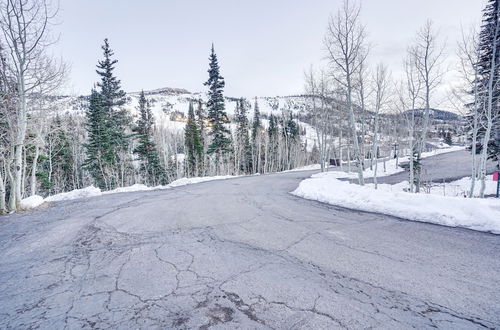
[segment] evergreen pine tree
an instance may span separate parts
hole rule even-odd
[[[252,142],[252,166],[254,172],[258,172],[262,169],[260,167],[262,154],[261,141],[261,134],[262,126],[260,116],[260,111],[259,106],[257,101],[257,97],[255,97],[254,110],[252,125],[252,136],[251,134]]]
[[[220,70],[216,54],[215,53],[213,43],[209,60],[209,77],[205,85],[209,87],[207,107],[208,109],[208,121],[211,128],[210,132],[211,140],[206,153],[215,155],[215,171],[217,175],[220,174],[220,165],[224,155],[231,151],[231,141],[229,137],[230,133],[228,129],[224,126],[229,122],[225,109],[225,105],[223,93],[223,89],[225,85],[224,79],[220,74]]]
[[[479,89],[478,93],[483,98],[480,103],[487,103],[487,99],[489,95],[489,81],[491,74],[491,69],[492,63],[496,63],[493,71],[492,82],[493,89],[492,94],[492,98],[493,102],[492,109],[493,124],[490,139],[487,143],[488,158],[495,160],[499,160],[500,156],[500,107],[499,103],[500,95],[500,37],[496,30],[500,18],[498,14],[500,4],[500,0],[489,0],[487,5],[483,13],[483,23],[479,38],[479,59],[476,68],[479,78],[478,85]],[[486,132],[483,124],[478,131],[478,141],[482,141]],[[485,106],[478,108],[480,115],[480,120],[485,120]],[[496,44],[496,49],[494,49],[494,44]],[[497,38],[496,43],[493,41]]]
[[[132,151],[139,156],[138,157],[140,162],[140,171],[145,180],[145,183],[153,186],[166,183],[166,175],[164,167],[161,164],[158,152],[155,144],[153,141],[153,130],[154,118],[151,112],[150,105],[146,99],[143,91],[142,91],[139,98],[139,104],[138,108],[140,116],[134,129],[134,131],[138,140],[138,146]]]
[[[201,154],[197,157],[199,157],[198,166],[198,176],[205,176],[205,168],[206,158],[205,154],[206,146],[206,135],[205,122],[206,118],[204,109],[203,108],[203,104],[201,99],[198,99],[198,105],[196,111],[196,120],[198,128],[199,134],[200,132]]]
[[[108,172],[106,168],[106,164],[103,158],[104,148],[108,138],[107,134],[106,117],[101,101],[101,95],[94,89],[92,89],[89,101],[89,105],[86,111],[86,121],[85,125],[88,133],[88,140],[85,145],[86,153],[86,159],[84,163],[84,166],[92,177],[99,188],[103,189],[107,188],[107,178]]]
[[[185,130],[185,176],[190,177],[200,175],[198,172],[200,168],[199,163],[203,161],[203,144],[200,132],[197,123],[192,102],[189,103],[188,118]]]
[[[114,176],[118,178],[118,183],[113,176],[110,185],[114,186],[119,183],[123,183],[125,174],[124,167],[129,168],[128,149],[131,135],[126,132],[131,127],[131,119],[126,110],[121,107],[125,102],[125,93],[121,88],[121,82],[114,74],[115,65],[118,61],[112,58],[114,54],[109,45],[108,39],[105,39],[102,47],[104,59],[98,62],[96,73],[100,76],[101,80],[98,84],[101,101],[101,106],[103,109],[106,123],[102,141],[103,151],[103,158],[110,166],[113,171]]]
[[[279,137],[279,129],[278,120],[275,115],[271,114],[269,118],[268,137],[268,162],[267,167],[269,172],[273,172],[277,170],[277,160]]]
[[[252,125],[252,140],[253,144],[255,144],[258,138],[262,126],[260,118],[260,112],[258,103],[257,98],[255,98],[254,109],[254,113]]]
[[[444,135],[444,143],[445,143],[451,146],[453,142],[452,143],[452,139],[451,132],[445,132]]]
[[[252,152],[250,143],[249,130],[249,125],[247,115],[246,103],[243,98],[237,101],[237,106],[235,116],[237,126],[236,131],[236,139],[238,150],[238,162],[240,166],[239,170],[245,173],[250,173],[252,169]]]
[[[282,162],[280,170],[288,170],[293,167],[292,160],[292,149],[296,147],[299,135],[299,128],[296,122],[293,117],[291,112],[287,114],[283,113],[281,120],[282,124],[282,129],[281,133],[283,138],[284,144],[283,148],[284,156],[281,160]]]

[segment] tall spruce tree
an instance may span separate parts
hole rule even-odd
[[[89,105],[86,111],[86,122],[85,124],[88,135],[88,139],[85,145],[86,153],[86,159],[83,165],[87,170],[97,185],[102,189],[108,188],[108,180],[107,180],[109,173],[107,169],[107,163],[104,158],[105,149],[107,145],[108,140],[106,120],[106,116],[103,106],[102,108],[101,95],[94,89],[92,89],[89,101]]]
[[[254,108],[254,112],[252,124],[252,133],[251,137],[252,141],[252,166],[254,172],[261,172],[262,152],[262,139],[261,135],[262,127],[260,116],[260,111],[257,99],[255,96]]]
[[[200,162],[203,162],[203,155],[204,151],[203,144],[201,136],[195,115],[194,110],[193,103],[190,101],[189,106],[187,123],[185,129],[185,176],[190,177],[201,175],[199,172],[200,166]]]
[[[271,114],[269,118],[269,124],[267,132],[268,134],[268,147],[267,154],[268,152],[267,163],[267,171],[272,172],[277,170],[278,151],[279,143],[279,126],[278,119],[275,115]]]
[[[200,135],[202,150],[202,154],[198,163],[198,176],[203,176],[205,175],[206,153],[205,155],[206,145],[206,130],[205,125],[206,117],[205,112],[203,107],[203,103],[200,98],[197,102],[198,105],[196,111],[196,120],[198,128]]]
[[[231,141],[229,137],[230,133],[228,128],[224,125],[230,122],[229,121],[226,113],[223,92],[225,85],[224,79],[220,74],[220,70],[217,58],[214,50],[214,46],[212,43],[211,53],[209,59],[209,77],[205,84],[209,88],[207,105],[208,111],[208,116],[207,118],[211,129],[209,133],[211,141],[208,147],[207,154],[214,155],[215,169],[215,174],[220,174],[221,160],[222,162],[224,156],[231,151]]]
[[[283,113],[281,120],[282,126],[282,135],[284,156],[281,160],[282,162],[280,170],[290,170],[293,166],[292,149],[297,146],[297,142],[299,142],[299,128],[296,122],[293,117],[291,112],[287,114]]]
[[[257,97],[255,97],[254,108],[254,112],[252,126],[252,142],[255,144],[258,138],[259,133],[260,135],[260,130],[262,127],[260,116],[260,111],[257,99]]]
[[[161,184],[166,184],[166,175],[165,170],[160,161],[159,154],[153,139],[153,130],[154,120],[149,103],[145,97],[143,90],[140,95],[138,109],[140,116],[137,122],[137,126],[134,128],[134,132],[138,140],[138,146],[132,151],[138,156],[140,163],[140,172],[146,184],[153,186]]]
[[[121,81],[114,75],[115,65],[118,61],[112,58],[114,54],[109,45],[108,39],[105,39],[102,47],[104,59],[99,61],[97,67],[96,71],[101,80],[98,84],[101,103],[105,117],[105,128],[102,142],[104,159],[113,172],[110,183],[112,187],[123,183],[127,172],[131,167],[128,157],[128,148],[130,141],[131,135],[127,132],[131,125],[131,119],[126,110],[121,107],[126,101],[125,93],[121,88]]]
[[[236,132],[236,142],[238,154],[236,156],[238,157],[239,171],[246,173],[250,173],[252,170],[252,151],[250,143],[249,130],[249,124],[247,114],[246,102],[242,97],[237,103],[236,111],[235,116],[235,120],[237,125]]]

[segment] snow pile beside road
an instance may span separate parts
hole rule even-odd
[[[72,191],[62,193],[50,196],[46,198],[45,199],[46,202],[51,202],[76,199],[92,197],[96,196],[100,196],[102,194],[101,189],[98,188],[93,186],[90,186],[85,188],[72,190]]]
[[[107,191],[103,191],[102,193],[103,195],[107,194],[122,193],[129,192],[146,191],[154,189],[153,187],[149,187],[143,184],[134,184],[134,185],[126,187],[120,187],[113,190]]]
[[[300,167],[299,167],[289,170],[282,171],[283,173],[292,172],[302,171],[315,170],[319,170],[321,169],[321,165],[319,164],[310,164],[312,165],[308,165]],[[325,166],[328,167],[328,165]]]
[[[390,215],[414,221],[427,222],[453,227],[459,227],[500,234],[500,201],[492,199],[472,199],[424,194],[415,194],[399,191],[391,191],[384,189],[375,190],[369,186],[362,186],[339,180],[330,174],[325,176],[314,177],[302,181],[297,189],[291,193],[304,198],[353,209]]]
[[[436,195],[458,197],[465,197],[469,194],[471,182],[471,177],[465,177],[458,180],[450,182],[440,183],[439,182],[430,184],[428,187],[423,187],[426,193]],[[409,191],[409,181],[403,181],[396,184],[378,184],[378,190],[395,191]],[[492,180],[492,176],[488,175],[485,181],[485,195],[496,195],[497,182]],[[481,182],[477,179],[475,186],[475,191],[474,195],[478,198],[480,191]],[[374,187],[374,184],[367,184],[366,186]]]
[[[39,206],[44,203],[44,199],[42,196],[34,195],[27,198],[21,200],[21,209],[26,210],[35,208]]]
[[[421,158],[426,158],[428,157],[446,153],[458,151],[465,150],[465,146],[450,146],[452,147],[447,147],[433,150],[433,151],[428,152],[424,152],[422,153]]]
[[[32,196],[22,200],[21,205],[24,210],[35,208],[42,204],[44,202],[53,202],[76,199],[93,197],[110,194],[130,192],[144,191],[168,189],[203,182],[233,178],[238,176],[234,176],[228,175],[226,176],[199,177],[187,178],[182,178],[174,181],[167,185],[162,185],[154,187],[149,187],[142,184],[136,184],[126,187],[122,187],[109,191],[101,191],[101,189],[97,187],[91,186],[62,193],[50,196],[44,199],[42,196]]]
[[[403,170],[405,169],[396,164],[396,159],[392,159],[385,161],[385,165],[384,166],[384,161],[379,161],[377,165],[377,177],[387,176],[390,175],[405,171]],[[373,170],[369,168],[368,168],[364,170],[363,174],[364,178],[370,178],[374,177],[374,167]],[[357,178],[357,174],[353,177]]]
[[[239,176],[226,175],[228,176],[224,176],[202,177],[182,178],[172,182],[166,186],[160,186],[153,188],[156,189],[166,189],[174,187],[182,186],[192,184],[204,182],[209,181],[226,179],[238,177]]]

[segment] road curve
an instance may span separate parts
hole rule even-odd
[[[95,198],[57,203],[46,209],[0,217],[0,328],[14,329],[139,328],[289,329],[382,328],[387,329],[426,328],[463,329],[500,327],[500,236],[463,229],[401,220],[393,217],[349,210],[301,199],[288,193],[312,172],[294,172],[209,182],[167,190],[109,195]]]
[[[471,155],[469,151],[461,150],[462,151],[457,151],[440,154],[422,159],[422,182],[429,182],[438,183],[455,181],[468,176],[470,178],[472,171]],[[395,184],[404,181],[409,181],[409,172],[406,171],[383,177],[378,178],[378,183]],[[486,169],[488,174],[493,173],[496,169],[496,163],[488,159]],[[383,165],[379,163],[379,173],[383,173]],[[365,182],[372,183],[374,179],[367,179]],[[407,157],[403,162],[408,162]]]

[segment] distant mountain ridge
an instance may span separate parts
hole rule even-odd
[[[183,88],[165,87],[151,90],[144,90],[145,95],[151,100],[153,111],[157,117],[161,114],[169,115],[172,111],[187,114],[189,102],[201,100],[206,101],[206,97],[205,93],[189,91]],[[286,96],[256,96],[261,113],[265,118],[271,114],[279,115],[282,111],[289,111],[295,115],[301,117],[307,117],[308,110],[310,106],[308,98],[311,96],[304,94],[295,94]],[[51,96],[56,112],[75,113],[81,113],[85,110],[89,95],[78,96],[63,96]],[[448,111],[437,109],[431,109],[430,116],[432,120],[457,122],[463,118],[459,115]],[[135,114],[135,108],[138,103],[139,91],[128,92],[125,107]],[[229,116],[233,116],[236,103],[241,97],[236,97],[226,96],[226,110]],[[422,109],[414,109],[416,110],[407,110],[406,113],[410,113],[414,111],[417,118],[422,118],[426,110]],[[253,107],[253,103],[256,97],[246,97],[247,105]],[[254,112],[249,111],[249,116]],[[389,116],[392,114],[385,114]]]
[[[460,121],[463,117],[453,112],[431,108],[433,109],[430,109],[429,114],[430,119],[436,120],[449,121]],[[425,109],[415,109],[413,110],[408,110],[404,113],[409,113],[410,115],[413,111],[415,113],[415,117],[423,117],[425,113]]]

